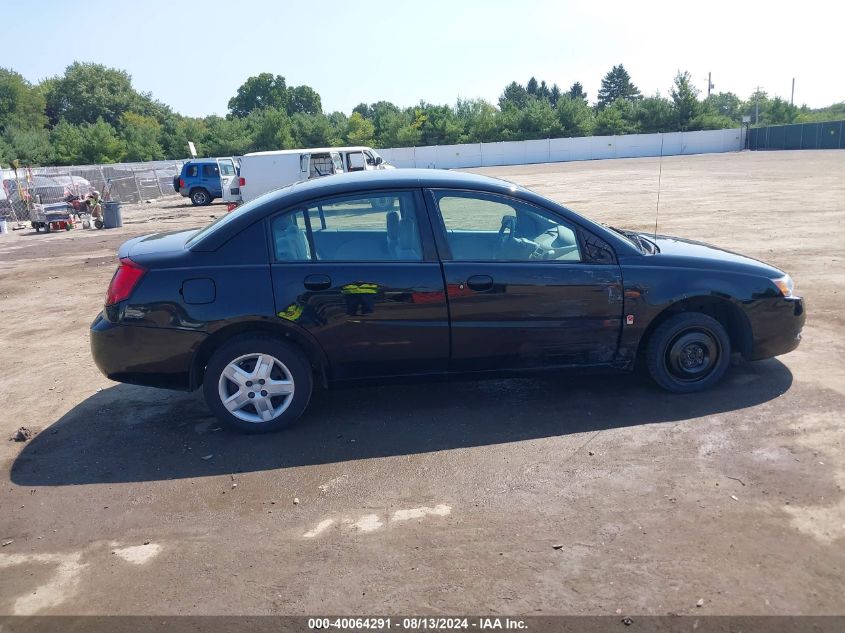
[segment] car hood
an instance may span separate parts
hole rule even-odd
[[[765,276],[773,279],[784,275],[784,272],[770,265],[755,259],[705,243],[671,236],[661,235],[656,236],[642,233],[643,238],[657,244],[659,252],[654,256],[660,263],[682,267],[697,268],[714,270],[725,270]]]
[[[196,233],[197,229],[157,233],[139,237],[124,242],[118,250],[118,258],[128,257],[139,262],[142,258],[183,250],[187,241]]]

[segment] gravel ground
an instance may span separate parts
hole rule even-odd
[[[845,610],[845,460],[842,413],[845,408],[845,266],[845,150],[708,155],[664,158],[659,231],[708,241],[770,262],[790,272],[810,308],[804,343],[785,357],[733,367],[721,386],[706,394],[670,397],[641,376],[565,377],[358,388],[319,394],[300,424],[274,436],[244,437],[221,431],[198,395],[113,384],[99,374],[89,355],[87,327],[100,308],[120,242],[135,235],[203,224],[226,207],[191,208],[178,195],[125,209],[123,228],[36,235],[30,228],[0,237],[0,507],[0,614],[667,614],[842,614]],[[655,158],[478,169],[523,184],[602,221],[625,227],[653,230],[658,168]],[[23,426],[35,435],[7,442]]]

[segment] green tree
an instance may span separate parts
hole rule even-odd
[[[741,121],[742,112],[741,114],[742,103],[739,97],[733,93],[729,92],[712,93],[704,102],[704,107],[712,113],[718,115],[730,118],[738,123]]]
[[[99,117],[94,123],[86,123],[80,126],[82,141],[78,157],[80,163],[87,164],[95,164],[119,162],[123,159],[125,148],[114,127]]]
[[[798,115],[798,108],[790,104],[780,97],[775,97],[768,105],[766,116],[766,123],[770,125],[776,125],[792,123]]]
[[[463,133],[463,127],[453,108],[445,105],[434,105],[421,102],[419,109],[425,113],[425,117],[420,128],[422,145],[441,145],[458,143]]]
[[[348,117],[342,112],[336,111],[331,113],[326,117],[331,129],[332,144],[337,145],[341,144],[346,132],[348,125]]]
[[[199,156],[207,155],[204,144],[208,134],[208,129],[204,120],[199,118],[184,117],[180,115],[171,114],[166,116],[161,125],[161,131],[160,142],[166,157],[172,159],[179,159],[188,157],[188,141],[194,142]]]
[[[288,110],[288,91],[285,78],[279,75],[274,76],[270,73],[262,73],[256,76],[249,77],[238,89],[236,95],[229,100],[228,105],[231,117],[244,117],[254,110],[265,108],[271,108]]]
[[[556,111],[562,137],[572,137],[589,136],[592,132],[594,123],[592,110],[587,104],[585,100],[580,97],[573,97],[566,93],[557,103]]]
[[[79,163],[84,141],[82,133],[78,126],[73,125],[63,119],[51,130],[51,143],[54,149],[56,163],[60,165],[71,165]]]
[[[587,93],[585,92],[581,83],[576,81],[571,86],[567,94],[572,99],[582,99],[586,104],[587,100]]]
[[[459,99],[455,109],[456,115],[463,129],[463,133],[460,142],[488,142],[495,141],[498,137],[497,109],[491,104],[483,99],[465,100]]]
[[[46,103],[42,92],[30,84],[19,73],[0,67],[0,131],[10,127],[22,129],[40,129],[45,125],[46,121],[45,111]]]
[[[651,133],[675,131],[677,127],[676,117],[672,102],[656,93],[655,95],[641,99],[635,104],[634,115],[637,131],[641,133]]]
[[[209,156],[225,156],[242,155],[252,150],[253,140],[246,118],[234,118],[230,119],[217,116],[210,116],[205,119],[207,130],[206,140],[203,144],[204,150]]]
[[[698,115],[700,111],[700,104],[697,97],[699,90],[692,85],[690,72],[686,71],[682,72],[679,70],[676,75],[670,93],[673,103],[677,129],[684,131],[690,129],[690,124]]]
[[[421,137],[420,129],[412,123],[410,123],[400,128],[397,132],[397,139],[398,141],[397,146],[402,147],[412,147],[420,145]]]
[[[22,128],[8,125],[3,135],[6,147],[5,151],[10,154],[10,161],[16,159],[23,165],[47,165],[53,163],[54,153],[47,130],[40,128]]]
[[[621,99],[628,101],[634,101],[640,98],[640,92],[636,86],[632,83],[630,76],[621,63],[612,67],[602,80],[598,96],[597,108],[601,110]]]
[[[765,117],[769,103],[769,99],[766,91],[757,89],[753,92],[747,101],[743,102],[741,114],[751,116],[751,120],[752,124],[765,123]]]
[[[120,118],[120,136],[123,141],[125,148],[124,160],[132,162],[140,162],[164,159],[164,152],[159,142],[161,131],[161,126],[156,119],[132,112],[126,112]]]
[[[64,75],[44,82],[42,90],[44,94],[51,123],[55,125],[62,118],[73,124],[93,123],[100,119],[112,126],[118,125],[122,115],[129,111],[140,111],[150,106],[148,97],[139,94],[133,89],[130,75],[125,71],[107,67],[100,64],[75,62],[65,69]]]
[[[247,134],[250,139],[249,151],[270,151],[291,148],[295,146],[292,121],[285,110],[277,108],[263,108],[251,112],[244,120],[247,130]],[[301,113],[295,116],[309,118],[313,117]]]
[[[531,100],[522,113],[522,118],[520,128],[520,135],[523,140],[556,137],[560,135],[561,128],[558,117],[548,100]]]
[[[538,90],[539,84],[535,77],[532,76],[527,83],[525,88],[528,95],[533,96],[538,96]]]
[[[302,113],[314,115],[322,115],[321,99],[319,94],[310,87],[305,85],[288,88],[287,101],[287,112],[292,115],[298,113]]]
[[[558,102],[562,95],[560,87],[555,83],[550,90],[549,100],[553,107],[556,107]]]
[[[336,146],[343,143],[343,132],[339,132],[332,124],[330,119],[322,114],[311,115],[311,114],[298,113],[293,115],[292,119],[295,143],[297,147],[317,147]]]
[[[504,90],[499,99],[499,108],[504,111],[508,107],[524,108],[527,103],[529,96],[525,88],[516,82],[511,82]]]
[[[805,105],[798,109],[795,121],[797,123],[808,122],[841,120],[845,119],[845,102],[840,102],[824,108],[815,109],[811,110]]]
[[[349,116],[346,138],[349,144],[355,146],[359,145],[368,146],[372,146],[375,141],[375,128],[372,122],[364,118],[359,112],[354,112],[350,118]]]
[[[621,135],[633,133],[636,129],[634,119],[633,104],[625,99],[620,98],[598,112],[595,119],[594,135]]]
[[[536,94],[536,98],[545,100],[550,101],[551,96],[551,92],[545,81],[546,80],[542,80],[537,90]]]

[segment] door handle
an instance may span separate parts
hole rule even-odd
[[[324,290],[330,288],[332,284],[330,277],[322,274],[313,274],[305,277],[304,281],[304,285],[306,289],[315,291],[320,290]]]
[[[471,290],[481,292],[489,290],[493,288],[493,278],[487,275],[475,275],[468,278],[467,285]]]

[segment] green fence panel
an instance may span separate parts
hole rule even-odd
[[[820,149],[837,149],[841,147],[840,138],[841,140],[841,122],[821,123],[819,146]]]
[[[845,121],[834,121],[830,122],[796,124],[753,128],[748,131],[747,142],[748,149],[753,150],[782,149],[845,149]]]
[[[784,126],[784,132],[785,136],[783,148],[792,150],[801,149],[802,132],[803,126],[799,124]]]

